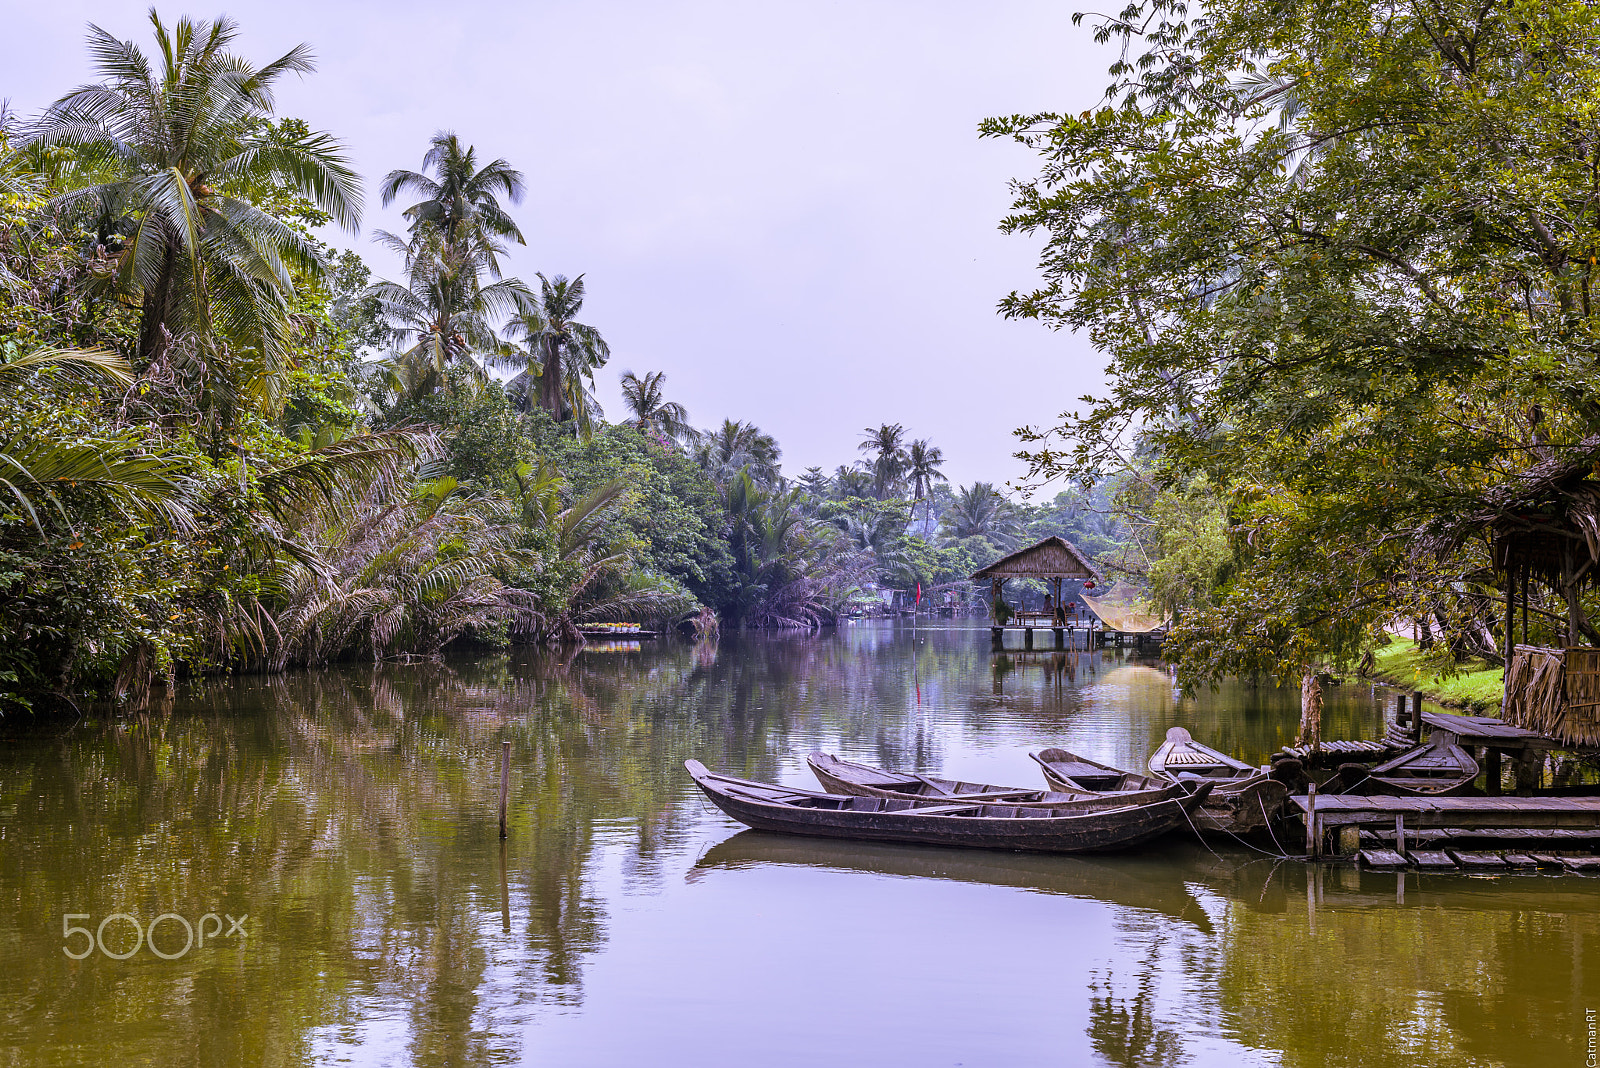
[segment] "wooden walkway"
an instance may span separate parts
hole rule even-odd
[[[1426,711],[1422,713],[1422,721],[1433,729],[1450,733],[1458,744],[1466,746],[1481,746],[1510,751],[1533,749],[1545,750],[1557,747],[1557,741],[1536,732],[1505,723],[1501,719]]]
[[[1394,827],[1398,852],[1404,855],[1407,830],[1448,828],[1505,830],[1578,828],[1600,830],[1600,797],[1409,797],[1332,795],[1315,797],[1295,796],[1288,798],[1306,822],[1306,853],[1314,857],[1322,855],[1325,836],[1332,830],[1340,839],[1340,852],[1356,852],[1359,826],[1380,824]],[[1349,834],[1338,833],[1348,827]]]

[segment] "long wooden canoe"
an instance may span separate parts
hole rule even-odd
[[[1479,773],[1479,764],[1462,747],[1446,740],[1440,733],[1434,732],[1429,741],[1371,769],[1364,780],[1355,787],[1359,792],[1427,796],[1436,796],[1460,793],[1468,790]]]
[[[1104,852],[1128,848],[1190,825],[1192,812],[1205,800],[1212,783],[1187,784],[1184,797],[1145,804],[1063,815],[1044,809],[976,801],[912,800],[822,793],[716,775],[696,760],[688,760],[685,767],[708,798],[731,818],[759,830],[826,837],[1059,853]]]
[[[839,794],[917,800],[968,800],[1045,809],[1057,812],[1079,812],[1121,807],[1134,803],[1148,803],[1183,796],[1185,791],[1171,783],[1138,798],[1083,790],[1061,791],[998,786],[915,774],[901,774],[843,759],[814,749],[807,756],[808,763],[825,792]]]
[[[1288,795],[1288,786],[1272,779],[1267,772],[1254,768],[1248,777],[1217,780],[1213,790],[1195,816],[1195,825],[1201,832],[1234,835],[1244,834],[1265,827],[1282,807]],[[1120,770],[1060,748],[1052,748],[1029,754],[1043,769],[1046,782],[1054,790],[1091,790],[1110,796],[1136,798],[1169,788],[1180,778],[1158,778]]]

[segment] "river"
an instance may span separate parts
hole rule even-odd
[[[0,1066],[210,1065],[905,1066],[1582,1066],[1588,1056],[1600,971],[1600,882],[1579,877],[1374,874],[1281,861],[1267,852],[1175,838],[1129,855],[1075,858],[817,841],[744,832],[698,797],[681,765],[686,757],[743,777],[812,785],[803,754],[814,746],[864,761],[988,782],[1039,785],[1026,750],[1055,744],[1136,769],[1172,725],[1253,762],[1293,739],[1298,691],[1239,684],[1181,699],[1163,665],[1119,650],[995,657],[986,630],[953,623],[920,625],[857,623],[823,638],[736,636],[714,645],[592,647],[568,658],[526,651],[441,664],[391,664],[187,684],[152,715],[36,727],[12,717],[0,742]],[[1327,691],[1327,737],[1376,737],[1383,694],[1348,685]],[[497,839],[500,742],[513,743],[509,840]]]

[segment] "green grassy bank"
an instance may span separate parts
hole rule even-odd
[[[1470,660],[1459,663],[1457,674],[1441,676],[1435,673],[1413,640],[1395,637],[1390,644],[1374,650],[1375,677],[1398,687],[1417,691],[1444,706],[1480,713],[1497,714],[1503,697],[1503,670],[1480,660]]]

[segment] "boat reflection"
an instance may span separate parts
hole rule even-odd
[[[717,869],[732,870],[769,865],[790,865],[900,878],[932,878],[987,885],[1108,902],[1191,923],[1205,932],[1211,932],[1211,919],[1185,883],[1180,865],[1173,864],[1164,845],[1148,848],[1135,855],[1107,858],[985,851],[982,855],[936,847],[884,843],[846,842],[746,830],[717,844],[704,853],[685,877],[692,882]]]

